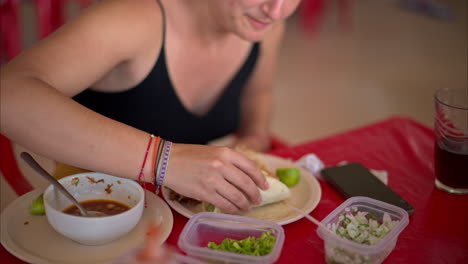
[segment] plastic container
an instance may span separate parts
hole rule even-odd
[[[285,236],[283,228],[279,225],[275,223],[246,217],[217,213],[205,212],[194,215],[185,226],[179,238],[178,243],[179,248],[189,255],[211,263],[247,263],[251,264],[258,263],[273,263],[279,258],[283,245]],[[262,233],[272,229],[272,234],[276,237],[276,241],[272,250],[268,255],[262,256],[254,256],[217,250],[207,248],[208,242],[214,242],[218,244],[226,238],[230,238],[239,240],[244,239],[250,236],[260,237]]]
[[[395,225],[391,231],[384,236],[382,240],[373,245],[361,244],[341,237],[322,228],[318,228],[317,232],[319,236],[324,240],[325,256],[327,263],[353,263],[357,264],[366,263],[370,263],[374,264],[383,262],[385,259],[394,249],[399,235],[408,224],[409,220],[408,213],[403,209],[399,207],[380,201],[366,197],[353,197],[348,199],[321,221],[325,225],[339,222],[339,215],[343,213],[349,213],[344,209],[356,207],[358,211],[363,211],[370,212],[376,216],[378,221],[381,223],[383,218],[384,212],[387,212],[392,220],[397,220],[400,222]]]

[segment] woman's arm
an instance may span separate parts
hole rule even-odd
[[[115,121],[90,110],[70,98],[93,85],[100,90],[106,90],[109,84],[104,77],[122,65],[130,65],[139,58],[147,56],[149,51],[162,41],[155,38],[161,37],[162,16],[155,0],[105,0],[95,4],[78,17],[1,68],[0,132],[15,142],[34,152],[64,163],[90,170],[133,179],[138,177],[149,139],[148,133]],[[234,213],[240,210],[249,210],[252,203],[259,203],[260,195],[256,185],[266,189],[265,179],[254,163],[231,149],[215,147],[179,144],[174,143],[165,183],[170,188],[184,195],[209,202],[225,211]],[[151,167],[148,161],[144,173],[150,181]],[[150,148],[149,158],[154,148]],[[122,85],[118,82],[110,84]]]
[[[1,68],[1,133],[32,151],[74,166],[105,172],[115,175],[128,177],[135,174],[141,164],[142,151],[147,143],[146,133],[122,124],[95,113],[73,101],[71,97],[91,86],[120,64],[133,61],[151,40],[154,45],[155,41],[147,38],[151,25],[157,24],[157,6],[154,2],[153,10],[149,11],[147,1],[143,0],[139,6],[132,1],[104,1],[92,6],[81,15]]]
[[[259,59],[253,75],[249,81],[242,97],[241,124],[239,135],[236,145],[240,147],[246,147],[258,151],[268,151],[270,142],[270,126],[272,110],[272,84],[274,79],[273,75],[276,68],[277,56],[284,30],[284,21],[275,25],[266,37],[261,44],[261,50]]]

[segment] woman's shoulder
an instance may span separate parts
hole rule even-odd
[[[76,19],[74,24],[72,20],[70,24],[71,31],[76,33],[87,32],[83,37],[90,37],[99,45],[107,47],[109,52],[118,57],[121,55],[123,60],[132,60],[138,57],[145,57],[147,53],[152,51],[161,43],[163,31],[163,14],[157,0],[102,0],[95,3],[81,13]]]
[[[110,87],[115,90],[115,85],[108,85],[115,83],[116,77],[127,79],[133,77],[135,71],[140,72],[145,66],[149,57],[158,51],[161,44],[163,28],[162,12],[156,0],[101,0],[94,3],[71,20],[44,41],[41,49],[35,49],[42,54],[48,53],[65,58],[70,62],[76,61],[80,63],[86,63],[94,66],[83,69],[80,73],[87,82],[74,91],[70,92],[75,94],[85,87],[95,86]],[[119,85],[126,86],[125,82],[119,80]]]
[[[119,26],[131,29],[136,32],[143,31],[143,32],[149,29],[158,30],[157,25],[162,25],[163,21],[162,20],[163,14],[157,0],[105,0],[94,3],[86,12],[90,14],[84,14],[99,20],[104,23],[112,23]]]
[[[106,36],[111,41],[118,41],[122,45],[126,45],[127,47],[143,45],[148,42],[153,42],[158,41],[163,29],[163,17],[161,9],[156,0],[103,0],[94,3],[78,16],[68,23],[72,31],[81,32],[88,32],[90,36],[97,35]]]

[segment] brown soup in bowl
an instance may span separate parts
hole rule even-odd
[[[96,200],[81,201],[80,203],[86,210],[91,211],[96,211],[101,212],[108,216],[118,214],[126,211],[130,209],[130,207],[122,203],[116,201],[101,199]],[[80,210],[74,205],[73,205],[63,210],[64,213],[77,216],[81,216]]]

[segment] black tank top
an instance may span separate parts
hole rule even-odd
[[[240,102],[242,91],[253,71],[260,52],[259,43],[254,43],[246,60],[225,88],[212,108],[202,116],[195,115],[186,109],[177,95],[172,84],[167,70],[164,45],[163,41],[159,57],[155,65],[146,78],[135,87],[122,92],[99,92],[88,89],[72,98],[79,103],[103,115],[131,126],[174,142],[180,143],[205,144],[209,141],[230,134],[238,129],[240,118]],[[200,75],[207,74],[201,71]]]

